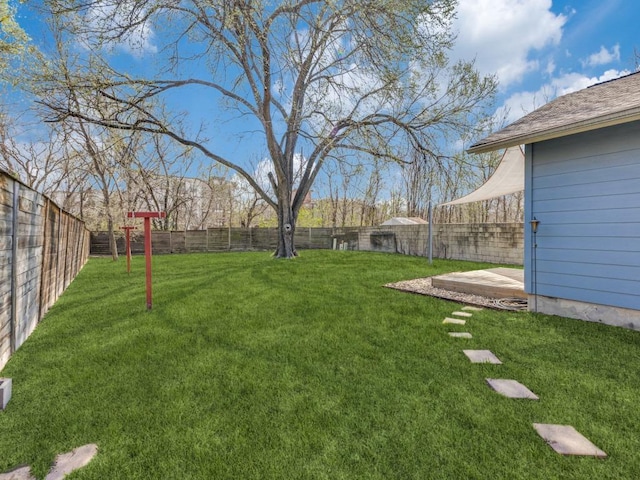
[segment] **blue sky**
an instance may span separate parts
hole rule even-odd
[[[640,49],[637,21],[640,17],[640,2],[633,0],[562,0],[460,0],[456,28],[459,33],[454,55],[466,59],[475,58],[478,69],[484,73],[496,73],[501,81],[497,109],[507,109],[509,123],[559,95],[569,93],[595,83],[617,77],[634,70],[634,48]]]
[[[458,37],[455,48],[451,53],[452,59],[475,59],[477,68],[484,74],[496,74],[501,84],[495,107],[497,117],[506,118],[508,124],[559,95],[584,88],[591,84],[617,77],[634,70],[634,48],[640,49],[640,37],[637,23],[640,18],[640,2],[635,0],[459,0],[458,16],[454,24]],[[241,132],[236,125],[227,122],[213,101],[208,100],[196,91],[188,95],[182,94],[175,104],[185,111],[198,111],[209,116],[212,127],[209,133],[213,150],[231,158],[243,157],[243,163],[257,163],[265,153],[262,146],[247,150],[254,142],[252,133]],[[154,31],[145,29],[141,48],[133,50],[124,45],[119,46],[119,52],[132,70],[141,69],[157,55],[159,40]],[[22,8],[18,20],[37,43],[43,39],[42,23],[28,9]]]

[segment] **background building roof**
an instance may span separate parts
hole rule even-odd
[[[417,217],[394,217],[380,224],[382,226],[399,225],[412,225],[425,224],[429,222],[421,218]]]

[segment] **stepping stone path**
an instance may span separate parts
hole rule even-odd
[[[443,324],[450,324],[465,325],[466,323],[466,321],[465,320],[457,319],[446,317],[443,322]]]
[[[573,427],[566,425],[542,424],[533,423],[533,426],[541,437],[558,453],[564,455],[571,455],[592,456],[600,458],[606,458],[607,454],[597,447]]]
[[[503,364],[491,351],[487,350],[463,350],[464,354],[469,358],[472,363],[482,363],[499,364]]]
[[[85,466],[94,458],[98,451],[97,445],[93,444],[87,444],[71,451],[57,456],[50,471],[45,478],[45,480],[61,480],[70,473]],[[0,480],[35,480],[31,473],[29,466],[21,466],[4,473],[0,473]]]
[[[525,386],[515,380],[503,379],[486,379],[489,386],[497,392],[509,398],[517,398],[537,400],[540,398],[532,392]]]
[[[557,453],[564,455],[570,455],[591,456],[599,458],[606,458],[607,454],[582,435],[572,426],[534,423],[534,427],[538,433]],[[538,400],[540,398],[525,386],[515,380],[507,379],[486,379],[489,386],[497,392],[509,398]],[[490,350],[463,350],[464,354],[469,358],[472,363],[480,363],[503,364]],[[471,318],[473,312],[482,310],[482,308],[471,306],[464,306],[460,311],[452,312],[452,316]],[[468,332],[448,332],[450,337],[471,339],[472,335]],[[466,320],[446,317],[442,324],[451,324],[464,325]]]
[[[0,473],[0,480],[37,480],[31,475],[30,466],[21,466],[4,473]]]
[[[472,338],[472,337],[471,333],[465,332],[449,332],[449,336],[456,338],[468,338],[468,339]]]

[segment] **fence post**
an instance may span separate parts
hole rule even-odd
[[[15,352],[17,343],[17,334],[16,330],[17,320],[17,296],[18,256],[18,232],[19,224],[18,220],[19,206],[19,184],[16,180],[12,180],[13,186],[12,219],[12,254],[11,277],[11,316],[9,321],[10,325],[10,356]]]
[[[433,217],[432,206],[431,201],[429,201],[428,210],[428,261],[430,266],[433,262],[432,254],[433,250],[433,231],[432,233]]]
[[[47,197],[45,197],[45,204],[43,222],[44,226],[43,231],[43,250],[41,270],[40,293],[40,301],[38,319],[39,323],[44,315],[44,310],[45,298],[48,300],[46,289],[48,282],[47,274],[45,266],[47,265],[47,257],[50,247],[50,240],[47,239],[49,212],[51,200]]]
[[[56,264],[55,287],[55,297],[56,299],[62,294],[58,287],[59,285],[59,270],[60,258],[61,228],[62,210],[58,208],[57,223],[57,228],[56,251]]]
[[[72,229],[71,225],[72,221],[71,217],[67,216],[66,219],[66,231],[65,254],[65,268],[64,275],[65,279],[64,283],[64,287],[65,291],[70,284],[73,278],[67,268],[70,262],[69,257],[70,253],[69,251],[70,247],[69,247],[71,231]]]

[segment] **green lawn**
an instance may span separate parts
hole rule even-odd
[[[488,310],[475,313],[464,328],[442,325],[443,318],[459,308],[458,304],[383,288],[385,283],[458,270],[482,269],[483,264],[437,260],[430,267],[424,258],[358,252],[304,251],[295,261],[278,261],[263,253],[155,256],[154,261],[154,310],[144,310],[144,258],[134,258],[132,275],[126,275],[124,259],[115,264],[108,259],[92,259],[1,374],[13,378],[13,397],[5,412],[0,412],[0,472],[28,463],[42,479],[55,455],[88,443],[98,443],[99,455],[71,478],[86,479],[631,479],[640,477],[640,332],[549,316]],[[532,422],[570,424],[610,455],[607,460],[559,456],[533,431]],[[539,402],[503,398],[486,386],[485,377],[518,379],[541,397]],[[505,364],[472,365],[462,353],[463,348],[491,349]],[[464,329],[474,333],[471,340],[450,338],[445,332]]]

